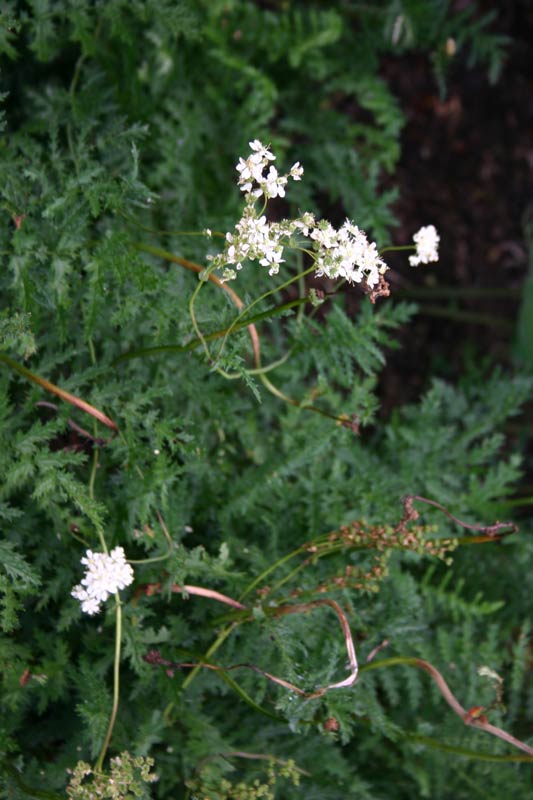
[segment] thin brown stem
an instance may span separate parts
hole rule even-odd
[[[0,352],[0,360],[23,377],[63,400],[70,403],[86,413],[88,413],[103,424],[114,431],[118,430],[117,424],[102,412],[80,398],[64,390],[38,375],[32,372],[4,354]]]
[[[439,503],[433,500],[417,495],[412,494],[406,496],[403,501],[404,505],[404,515],[397,527],[404,526],[406,522],[417,519],[419,515],[412,505],[414,501],[422,502],[437,508],[457,524],[466,529],[481,532],[492,538],[498,539],[505,535],[509,535],[518,531],[518,526],[511,522],[501,522],[497,521],[491,525],[473,524],[468,523],[461,520],[455,516]],[[504,533],[501,531],[507,528],[510,528]]]

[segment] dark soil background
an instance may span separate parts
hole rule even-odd
[[[524,216],[533,213],[531,174],[533,162],[533,2],[512,2],[486,5],[488,10],[498,4],[501,8],[492,28],[510,37],[507,62],[497,84],[490,86],[483,68],[468,69],[462,60],[450,68],[446,97],[441,99],[431,65],[425,57],[409,56],[386,60],[382,71],[408,117],[402,136],[402,156],[395,180],[401,191],[396,211],[401,223],[394,236],[396,244],[407,244],[421,224],[434,223],[441,235],[440,263],[409,271],[409,286],[405,285],[405,269],[393,276],[394,293],[412,297],[420,303],[421,316],[416,322],[416,336],[410,328],[409,352],[413,362],[413,373],[408,380],[416,397],[431,370],[453,379],[464,371],[465,347],[496,362],[509,362],[522,285],[528,270],[528,254],[524,234]]]
[[[401,223],[394,233],[395,244],[407,244],[421,225],[433,223],[441,235],[440,262],[408,271],[389,255],[392,296],[416,300],[421,312],[405,330],[401,349],[390,356],[380,389],[384,416],[396,405],[418,399],[433,375],[456,383],[468,376],[485,376],[498,364],[513,367],[513,346],[523,284],[528,271],[528,246],[524,226],[526,218],[533,219],[531,172],[533,165],[533,2],[482,3],[484,13],[497,7],[498,15],[491,26],[494,32],[510,37],[506,62],[497,84],[490,85],[483,67],[469,68],[460,54],[448,75],[446,97],[441,97],[432,66],[426,57],[408,55],[384,60],[382,72],[408,118],[402,137],[402,157],[395,179],[401,194],[395,211]],[[533,415],[532,404],[520,420],[510,426],[510,433],[519,437],[521,448]],[[530,438],[524,494],[533,495],[533,449]]]

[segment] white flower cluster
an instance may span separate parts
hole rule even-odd
[[[421,264],[438,261],[438,246],[440,238],[434,225],[422,226],[417,233],[415,233],[413,239],[416,245],[416,253],[408,258],[411,266],[417,266]]]
[[[223,260],[225,264],[234,264],[237,270],[242,269],[242,260],[258,260],[261,265],[269,268],[269,275],[275,275],[279,270],[279,265],[284,261],[282,257],[283,247],[279,240],[285,235],[290,235],[290,231],[281,224],[268,224],[265,216],[257,217],[253,206],[247,205],[244,210],[242,218],[235,227],[235,232],[226,234],[227,245]]]
[[[134,576],[132,567],[126,561],[125,554],[122,547],[116,547],[108,554],[87,550],[86,555],[80,562],[86,566],[86,573],[80,584],[73,588],[71,595],[81,602],[82,611],[92,615],[100,612],[100,605],[111,595],[131,584]]]
[[[269,223],[264,214],[258,215],[255,205],[258,198],[263,197],[265,202],[272,198],[285,196],[285,188],[289,178],[300,180],[304,169],[297,161],[286,175],[279,175],[272,163],[276,157],[258,139],[249,143],[252,152],[247,159],[240,158],[236,168],[239,174],[238,185],[246,196],[246,205],[241,218],[233,231],[226,234],[226,246],[224,252],[216,256],[208,256],[214,267],[224,268],[223,280],[233,280],[245,260],[256,261],[268,268],[270,275],[277,274],[283,260],[283,249],[294,235],[310,238],[316,255],[317,276],[342,277],[351,282],[364,282],[371,288],[376,286],[388,267],[379,256],[375,243],[369,243],[365,233],[348,220],[337,230],[326,221],[317,223],[312,213],[307,212],[293,220],[284,220],[278,223]]]
[[[289,179],[300,180],[303,173],[300,163],[296,162],[287,174],[280,175],[272,163],[276,159],[270,150],[257,139],[249,143],[251,152],[247,159],[241,157],[236,167],[239,174],[238,185],[245,194],[246,206],[233,232],[226,233],[226,244],[223,252],[215,256],[206,256],[214,267],[223,269],[222,281],[234,279],[246,260],[257,261],[273,275],[278,273],[283,257],[284,246],[294,244],[291,239],[295,236],[310,239],[315,256],[317,276],[326,276],[333,279],[343,278],[352,283],[364,283],[375,297],[374,287],[383,286],[382,277],[389,268],[379,254],[375,242],[369,242],[364,231],[348,219],[338,230],[325,220],[317,222],[312,214],[307,212],[295,219],[269,223],[263,212],[269,199],[285,196],[285,188]],[[412,266],[438,260],[439,237],[434,226],[430,225],[420,229],[414,237],[417,253],[409,258]],[[264,204],[260,213],[256,211],[256,202],[261,197]]]
[[[245,160],[241,157],[236,167],[240,174],[238,184],[243,192],[253,198],[257,198],[263,195],[268,199],[285,196],[285,187],[290,176],[295,180],[300,180],[304,170],[297,161],[287,175],[279,175],[277,170],[270,162],[275,160],[275,155],[257,139],[248,143],[253,153]],[[268,172],[264,174],[266,167]],[[258,185],[254,189],[254,183]]]
[[[363,279],[370,288],[375,287],[379,282],[380,276],[387,271],[388,267],[380,257],[375,242],[369,243],[365,233],[347,219],[337,232],[328,222],[323,221],[318,224],[310,234],[310,238],[318,245],[316,263],[318,276],[326,275],[332,278],[342,277],[350,282],[360,283]]]

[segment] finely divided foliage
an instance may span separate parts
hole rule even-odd
[[[448,797],[526,795],[532,768],[531,630],[524,581],[532,556],[531,541],[506,522],[505,500],[520,479],[520,456],[507,445],[505,422],[517,413],[533,388],[530,376],[466,374],[459,388],[434,378],[418,402],[379,413],[377,388],[386,357],[417,308],[395,300],[386,259],[395,190],[380,191],[380,180],[396,166],[403,115],[378,70],[380,54],[414,49],[430,54],[439,80],[444,81],[448,38],[496,71],[502,49],[482,18],[453,14],[442,2],[351,4],[151,0],[48,3],[23,1],[0,9],[4,135],[0,149],[2,304],[0,317],[0,798],[173,798],[221,800]],[[425,218],[398,269],[437,269],[439,234]]]

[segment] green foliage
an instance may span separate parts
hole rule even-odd
[[[242,207],[232,168],[250,138],[271,142],[282,165],[301,159],[307,176],[273,212],[281,218],[305,209],[338,222],[348,215],[383,245],[395,220],[391,208],[403,113],[379,71],[381,55],[415,50],[430,58],[442,79],[448,37],[494,76],[503,49],[490,20],[469,9],[456,15],[445,2],[340,3],[147,0],[23,1],[0,6],[4,133],[0,146],[2,305],[0,312],[0,625],[0,797],[145,798],[342,798],[471,796],[472,785],[489,797],[526,791],[530,765],[463,759],[473,750],[491,758],[509,754],[510,746],[457,720],[426,675],[409,666],[361,670],[356,685],[310,694],[346,678],[346,634],[340,616],[316,600],[335,600],[349,623],[359,660],[415,656],[435,663],[465,706],[493,706],[490,719],[525,740],[533,718],[528,604],[522,581],[533,551],[528,536],[457,548],[458,526],[429,506],[420,524],[403,527],[401,497],[424,494],[471,524],[493,522],[493,506],[511,491],[520,477],[520,455],[510,449],[505,425],[531,394],[532,378],[496,371],[457,388],[431,377],[420,401],[385,414],[379,407],[379,377],[416,307],[381,297],[375,306],[355,288],[322,282],[311,299],[297,282],[254,305],[263,365],[277,365],[263,374],[252,364],[249,330],[237,327],[218,350],[237,310],[227,290],[204,280],[194,307],[198,327],[212,349],[208,359],[191,321],[189,301],[199,283],[190,265],[220,251],[220,240],[200,232],[230,230]],[[135,583],[121,592],[120,658],[116,658],[118,615],[111,598],[98,617],[82,614],[70,591],[82,580],[81,556],[101,549],[124,548],[135,569]],[[246,265],[233,286],[246,305],[275,287],[264,269]],[[503,679],[502,702],[494,703],[495,684],[477,671],[483,665]],[[121,690],[109,748],[104,747],[116,691]],[[295,257],[282,267],[292,277],[302,266]],[[304,696],[267,676],[294,684]]]

